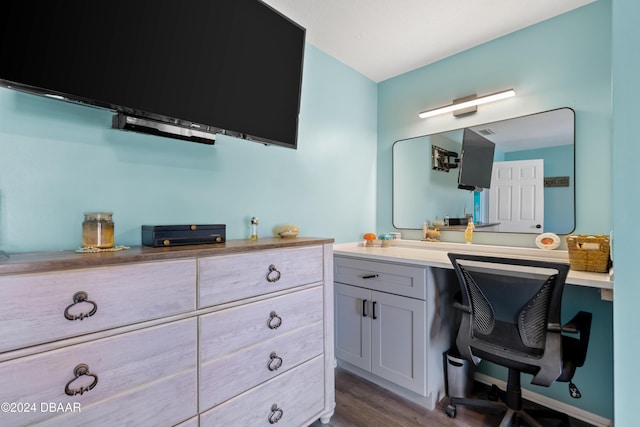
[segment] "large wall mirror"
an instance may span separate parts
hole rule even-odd
[[[575,113],[569,107],[539,113],[471,127],[467,129],[495,143],[493,169],[490,188],[476,191],[458,188],[459,163],[454,160],[461,153],[465,128],[396,141],[393,146],[393,226],[399,229],[421,229],[425,221],[432,222],[473,216],[478,231],[570,234],[575,227]],[[434,146],[442,153],[451,153],[448,171],[434,167],[433,152]],[[535,177],[534,181],[510,181]],[[466,158],[463,163],[467,163],[472,159]]]

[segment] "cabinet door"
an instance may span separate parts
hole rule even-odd
[[[420,300],[379,292],[373,291],[371,295],[372,300],[371,311],[372,327],[372,339],[371,372],[390,381],[422,395],[426,395],[426,303]]]
[[[371,296],[371,291],[357,287],[336,283],[334,288],[336,321],[335,336],[335,349],[336,357],[368,371],[371,371],[371,319],[369,315]]]

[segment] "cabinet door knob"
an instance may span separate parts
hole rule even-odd
[[[279,408],[278,408],[277,404],[273,404],[271,408],[271,412],[268,418],[268,420],[270,424],[274,424],[276,423],[282,418],[283,414],[283,410]]]
[[[268,282],[273,283],[277,282],[281,277],[281,273],[272,263],[269,267],[269,270],[266,277]]]
[[[268,321],[268,325],[269,329],[276,329],[280,327],[282,323],[282,319],[275,311],[271,311],[269,320]]]
[[[375,301],[373,301],[372,304],[372,319],[377,319],[376,310],[376,306],[377,302]]]
[[[65,387],[65,394],[70,396],[74,396],[78,394],[82,395],[83,393],[91,390],[97,385],[98,381],[98,376],[95,374],[90,372],[87,364],[78,364],[74,369],[74,378],[67,383]],[[84,385],[77,388],[71,388],[72,383],[84,376],[92,377],[93,381],[88,385]]]
[[[267,366],[270,372],[271,370],[272,372],[277,370],[281,367],[283,363],[283,359],[280,357],[274,352],[273,351],[270,355],[270,359]]]
[[[64,317],[71,321],[78,320],[82,320],[93,315],[97,312],[97,305],[95,302],[88,300],[88,294],[83,291],[79,291],[74,294],[72,298],[74,302],[65,308]],[[81,312],[78,314],[74,314],[70,313],[70,309],[72,309],[75,305],[84,303],[89,304],[93,306],[89,312]]]
[[[367,317],[366,306],[367,308],[367,301],[365,298],[362,303],[362,317]]]

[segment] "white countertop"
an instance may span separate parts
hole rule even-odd
[[[339,244],[334,244],[334,254],[396,262],[453,269],[447,254],[451,252],[500,256],[513,258],[536,259],[569,263],[568,250],[547,250],[535,248],[497,246],[442,242],[428,242],[408,240],[392,240],[389,247],[381,247],[379,240],[374,247],[365,247],[362,242]],[[566,282],[568,284],[599,288],[605,290],[613,290],[613,270],[608,273],[596,273],[570,270]],[[602,294],[603,299],[608,299],[604,293]]]

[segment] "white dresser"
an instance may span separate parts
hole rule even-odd
[[[15,254],[0,264],[0,426],[44,425],[217,426],[305,426],[319,418],[328,423],[335,406],[334,384],[332,239],[295,238],[229,241],[225,244],[170,248],[134,248],[120,252],[88,254],[69,252]]]

